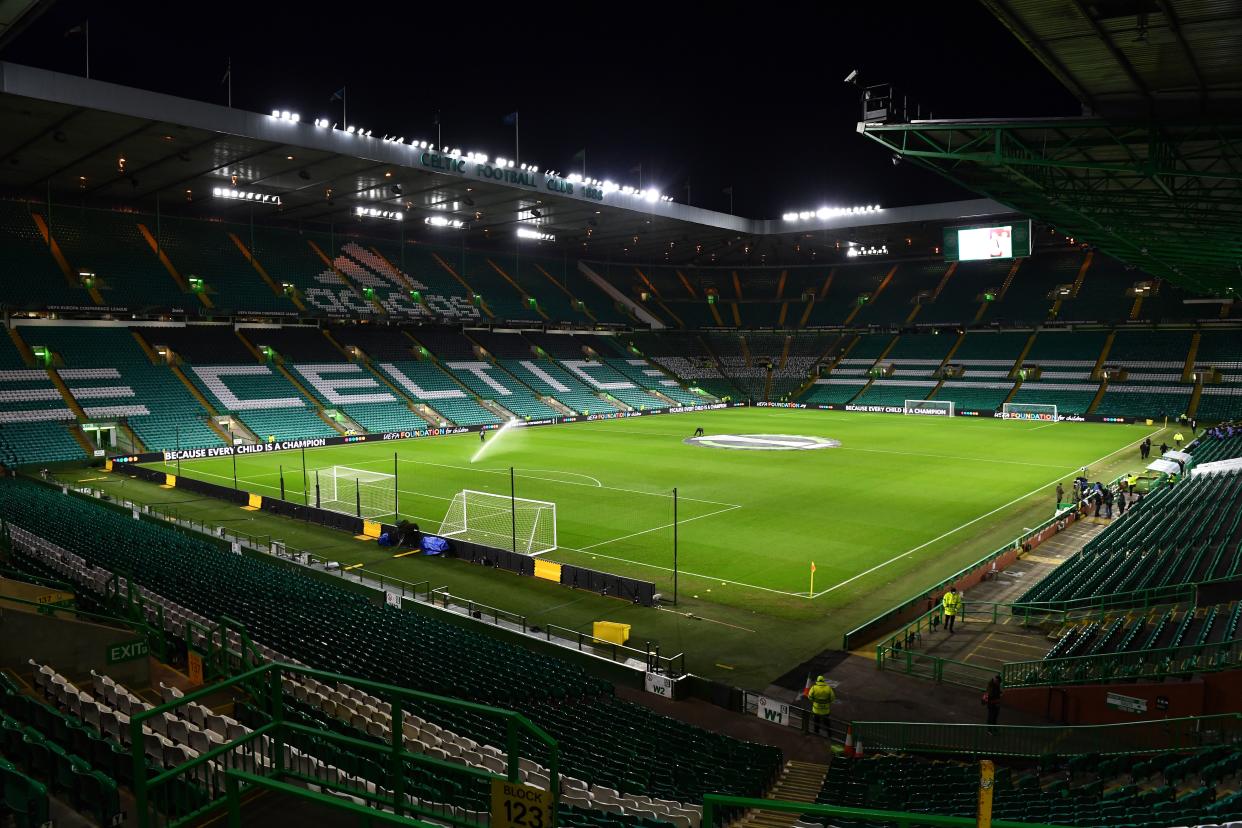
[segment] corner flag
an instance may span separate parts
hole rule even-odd
[[[809,599],[814,597],[814,580],[816,569],[816,564],[812,561],[810,565],[810,588],[808,594]]]
[[[809,697],[809,693],[812,686],[812,681],[811,676],[812,675],[808,674],[804,687],[799,697],[807,698]]]

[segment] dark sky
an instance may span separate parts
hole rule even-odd
[[[575,151],[586,147],[588,175],[637,185],[640,162],[644,183],[685,202],[688,181],[693,204],[726,211],[730,203],[722,188],[733,185],[735,213],[771,219],[790,209],[869,203],[891,206],[966,197],[957,187],[907,164],[893,166],[883,148],[856,133],[858,90],[841,81],[854,68],[866,83],[892,82],[937,117],[1077,115],[1074,100],[981,5],[972,1],[773,4],[629,3],[509,6],[490,11],[485,4],[146,2],[62,0],[27,29],[0,58],[66,72],[83,72],[83,40],[65,32],[90,17],[92,78],[224,104],[222,76],[231,55],[234,107],[264,112],[279,108],[340,120],[339,103],[328,103],[333,91],[347,85],[350,120],[376,132],[435,139],[434,114],[440,112],[444,142],[493,155],[513,155],[513,129],[502,124],[505,113],[520,110],[522,158],[569,172]]]

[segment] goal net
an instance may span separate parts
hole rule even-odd
[[[1013,403],[1004,403],[1002,413],[1002,418],[1011,419],[1057,421],[1059,419],[1057,406],[1053,404]]]
[[[953,401],[947,400],[904,400],[903,413],[909,415],[945,416],[951,417],[955,415],[955,405]]]
[[[395,476],[391,474],[343,466],[334,466],[316,470],[315,475],[320,508],[370,519],[396,515]]]
[[[454,496],[438,532],[441,536],[457,538],[525,554],[540,554],[557,548],[556,503],[466,489]]]

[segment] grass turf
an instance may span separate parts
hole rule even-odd
[[[400,512],[434,531],[456,492],[466,488],[509,494],[509,467],[515,468],[516,496],[557,502],[559,548],[548,558],[651,580],[668,596],[672,588],[672,488],[678,488],[678,560],[680,593],[721,604],[779,612],[808,602],[812,561],[817,565],[812,601],[819,610],[839,607],[914,573],[945,575],[957,549],[1027,499],[1043,494],[1046,508],[1025,518],[1030,526],[1051,513],[1054,487],[1086,466],[1093,470],[1154,429],[1137,426],[874,415],[838,412],[735,409],[684,416],[622,419],[551,428],[510,430],[482,446],[473,434],[438,439],[349,445],[306,450],[308,474],[337,465],[391,474],[396,452]],[[282,465],[287,499],[302,499],[301,458],[294,452],[238,456],[237,475],[241,487],[265,495],[279,494]],[[710,434],[801,434],[840,439],[840,447],[809,451],[743,451],[686,445],[683,439],[699,424]],[[231,457],[182,462],[180,474],[226,484],[233,480]],[[377,550],[360,558],[367,563],[388,555]]]
[[[866,523],[878,535],[895,526],[918,526],[896,493],[900,484],[956,510],[962,497],[988,491],[979,474],[1010,457],[1021,462],[1054,464],[1048,453],[1074,446],[1083,457],[1063,460],[1066,479],[1084,462],[1134,442],[1150,430],[1159,444],[1163,431],[1068,422],[1041,429],[1036,423],[953,420],[813,411],[732,410],[543,428],[518,434],[538,447],[539,468],[569,468],[586,462],[567,448],[586,446],[617,468],[573,469],[617,486],[623,468],[650,491],[652,473],[670,474],[693,498],[702,484],[745,497],[760,493],[768,503],[798,496],[803,480],[820,494],[804,499],[804,508],[754,516],[755,526],[774,528],[785,518],[805,527],[797,537],[797,550],[810,549],[818,565],[816,592],[827,591],[825,545],[839,546],[836,523]],[[1014,487],[1033,494],[995,512],[995,505],[965,516],[958,531],[813,600],[682,574],[679,606],[653,609],[441,557],[402,556],[346,534],[198,495],[88,468],[57,469],[58,479],[103,490],[113,497],[153,504],[163,513],[268,539],[389,576],[430,585],[528,617],[530,623],[552,623],[586,632],[600,619],[632,623],[632,642],[657,644],[665,655],[683,652],[692,672],[748,689],[763,690],[773,679],[823,650],[841,647],[841,634],[972,563],[1049,516],[1054,485],[1035,490],[1062,469],[1015,465],[1015,473],[1030,473],[1037,482]],[[700,424],[710,433],[806,433],[841,438],[842,447],[813,452],[747,453],[685,446],[680,442]],[[372,449],[389,464],[394,449],[415,458],[454,452],[452,467],[478,450],[477,436],[349,446],[348,465],[365,458],[357,449]],[[777,550],[768,541],[751,548],[725,536],[699,535],[713,517],[683,526],[683,542],[706,538],[729,550],[728,561],[744,556],[766,559]],[[611,560],[606,568],[652,578],[666,594],[671,583],[659,545],[651,548],[658,561],[648,567]],[[1136,450],[1120,449],[1093,467],[1093,478],[1108,479],[1140,467]],[[262,458],[295,467],[301,478],[301,460],[294,451]],[[230,461],[215,462],[211,480],[232,479]],[[263,473],[253,457],[242,457],[238,473]],[[806,576],[811,555],[798,550],[791,562]],[[1028,437],[1041,442],[1012,457],[1010,442],[1026,443]],[[504,455],[485,456],[488,468],[504,468]],[[183,473],[193,474],[199,463],[183,463]],[[923,531],[928,541],[950,530]],[[795,483],[788,469],[807,468]],[[891,552],[854,575],[901,553]],[[401,488],[415,488],[414,479],[402,477]],[[991,493],[997,506],[1013,498]],[[727,515],[735,520],[746,513],[740,508]],[[430,473],[418,485],[433,485]],[[780,473],[763,473],[779,464]]]

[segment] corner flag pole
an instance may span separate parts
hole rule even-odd
[[[816,564],[812,561],[810,567],[810,589],[808,595],[809,599],[814,597],[814,581],[816,569]]]

